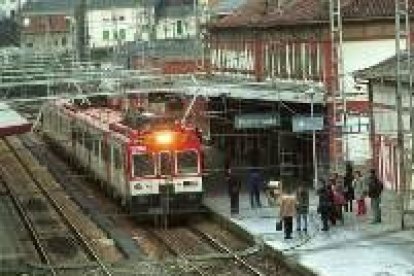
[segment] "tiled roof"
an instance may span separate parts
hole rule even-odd
[[[329,19],[329,1],[325,0],[294,0],[288,1],[280,8],[271,7],[266,8],[266,0],[249,0],[249,2],[231,15],[228,16],[213,25],[216,27],[244,27],[248,26],[253,27],[268,27],[280,25],[296,25],[323,22],[327,23]],[[395,0],[342,0],[342,11],[345,21],[350,20],[367,20],[375,18],[382,18],[393,17],[395,13]],[[410,12],[414,15],[414,0],[409,0]]]
[[[354,72],[353,76],[363,79],[384,79],[392,81],[395,81],[396,77],[397,60],[396,55],[392,57],[387,59],[373,66]],[[401,66],[402,80],[404,82],[408,82],[408,66],[407,59],[408,55],[403,53]],[[411,70],[414,70],[414,63],[411,61]],[[414,52],[411,55],[411,60],[414,60]]]

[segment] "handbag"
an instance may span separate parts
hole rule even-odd
[[[280,221],[276,222],[276,231],[282,231],[283,226],[282,221],[283,220],[278,220]]]

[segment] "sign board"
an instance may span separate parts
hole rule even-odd
[[[279,114],[271,113],[257,113],[253,114],[246,114],[236,115],[235,118],[234,125],[236,129],[244,129],[253,128],[257,129],[262,128],[269,128],[277,126],[280,126],[280,118]]]
[[[319,115],[315,115],[313,118],[310,116],[296,116],[292,117],[292,131],[295,132],[302,132],[311,131],[316,130],[314,131],[322,130],[324,127],[324,121],[323,116]]]

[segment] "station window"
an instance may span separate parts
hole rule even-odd
[[[180,174],[193,174],[198,172],[198,157],[196,152],[191,150],[192,151],[187,151],[177,152],[177,173]]]
[[[103,32],[103,40],[109,40],[110,32],[106,30],[104,31]]]
[[[178,36],[179,34],[180,36],[183,32],[183,24],[181,20],[178,20],[176,26]]]
[[[123,40],[126,38],[126,33],[125,29],[120,29],[119,32],[119,38]]]
[[[145,153],[141,153],[133,156],[133,169],[134,167],[133,176],[136,177],[153,176],[155,173],[154,159],[152,155],[153,154]]]

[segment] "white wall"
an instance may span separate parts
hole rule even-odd
[[[391,39],[385,39],[381,40],[359,41],[347,41],[343,43],[344,64],[345,82],[345,91],[349,93],[358,93],[359,91],[366,94],[367,92],[367,86],[359,86],[363,89],[359,90],[355,88],[357,84],[355,82],[352,76],[352,73],[357,70],[363,69],[377,64],[382,61],[395,55],[395,40]]]
[[[26,1],[27,0],[0,0],[0,18],[3,16],[10,17],[13,10],[16,14],[18,10],[18,5],[22,6]]]
[[[376,133],[391,136],[395,136],[397,132],[397,114],[395,109],[381,108],[377,106],[374,110],[375,126]],[[388,85],[378,83],[373,86],[374,99],[374,103],[378,105],[387,105],[393,107],[395,106],[395,87]],[[407,89],[403,89],[402,94],[402,99],[403,107],[405,107],[405,111],[403,114],[403,120],[404,128],[406,131],[410,130],[409,122],[410,120],[410,115],[408,111],[409,103],[409,94]]]
[[[161,18],[158,22],[156,29],[156,39],[178,39],[182,38],[182,39],[196,36],[196,24],[194,16],[188,16],[186,17],[169,17]],[[178,31],[179,20],[181,23],[181,35]]]
[[[89,46],[93,48],[102,48],[111,47],[117,45],[118,41],[121,43],[126,42],[131,42],[137,40],[148,40],[151,31],[149,27],[153,24],[154,13],[153,9],[147,9],[143,7],[141,8],[116,8],[104,10],[89,10],[87,14],[88,33],[90,37]],[[121,30],[125,31],[125,37],[121,39],[120,35],[122,31]],[[109,33],[109,37],[104,39],[104,32]]]

